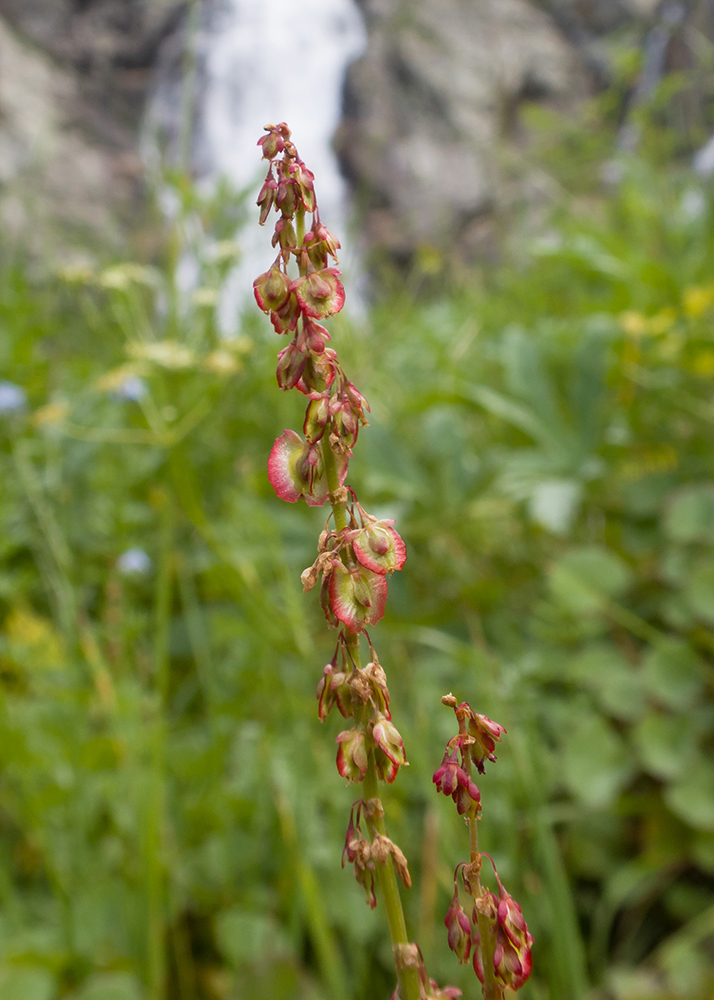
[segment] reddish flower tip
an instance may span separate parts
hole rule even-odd
[[[329,493],[327,484],[318,454],[316,465],[311,463],[311,446],[292,430],[286,430],[275,441],[268,460],[268,471],[269,479],[277,495],[283,500],[294,503],[302,497],[311,506],[323,506],[328,497]],[[338,455],[336,460],[340,486],[347,475],[348,456]]]
[[[383,616],[387,597],[388,587],[385,577],[377,574],[361,566],[353,570],[349,570],[340,559],[335,559],[329,585],[330,606],[336,617],[354,633],[360,632],[365,625],[376,625]]]

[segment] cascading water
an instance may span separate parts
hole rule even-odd
[[[200,189],[212,191],[223,177],[237,190],[250,189],[249,205],[254,201],[265,171],[261,167],[256,143],[266,122],[287,121],[303,158],[315,174],[322,219],[342,239],[347,219],[346,190],[331,143],[341,115],[342,92],[346,68],[365,49],[366,32],[355,0],[205,0],[202,10],[194,6],[194,29],[190,18],[181,53],[168,51],[159,65],[154,94],[147,111],[145,152],[156,163],[157,136],[163,136],[163,146],[174,160],[180,156],[188,106],[192,127],[188,145],[191,170]],[[221,326],[229,335],[237,312],[251,291],[253,278],[273,261],[269,242],[253,223],[237,236],[243,250],[241,261],[228,280],[220,307]],[[195,270],[189,254],[182,264],[181,283],[190,288]]]

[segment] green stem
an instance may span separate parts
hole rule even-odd
[[[299,249],[303,247],[305,232],[305,206],[299,205],[296,211],[296,227],[297,245]],[[300,265],[300,272],[303,273],[303,269]],[[298,257],[298,261],[300,261],[300,257]]]
[[[481,947],[481,958],[484,976],[483,997],[487,1000],[503,1000],[503,987],[496,981],[494,964],[495,942],[493,922],[478,906],[478,901],[485,895],[480,876],[481,856],[479,851],[478,832],[478,812],[469,817],[470,861],[473,871],[469,871],[469,881],[475,902]],[[466,748],[464,755],[464,767],[471,778],[471,765],[470,748]],[[459,729],[462,734],[467,734],[465,717],[459,716]]]
[[[484,1000],[503,1000],[503,988],[496,982],[494,966],[495,939],[493,933],[493,924],[489,917],[477,908],[477,919],[481,944],[481,956],[485,982],[483,989]],[[469,821],[471,864],[480,863],[481,858],[478,846],[478,819],[475,815]],[[470,875],[475,900],[482,897],[484,892],[478,872],[474,877]]]
[[[385,865],[376,864],[376,875],[384,903],[395,960],[401,1000],[420,1000],[419,970],[416,966],[402,967],[398,959],[401,949],[410,944],[394,865],[391,856]],[[340,531],[348,527],[347,501],[337,501],[336,496],[339,489],[339,482],[334,455],[326,432],[323,438],[323,460],[333,513],[336,531]],[[373,746],[368,752],[368,766],[364,781],[364,800],[379,798],[378,780],[374,762]],[[346,643],[356,668],[360,668],[359,635],[346,632]],[[370,822],[375,833],[387,836],[383,816],[376,815]]]
[[[155,714],[152,736],[152,761],[147,808],[146,853],[147,931],[147,976],[150,1000],[162,1000],[165,991],[166,975],[164,940],[166,904],[166,891],[163,852],[165,835],[166,739],[166,718],[169,683],[169,642],[172,590],[174,519],[173,499],[165,494],[160,515],[160,553],[155,593],[154,658]]]
[[[402,1000],[420,1000],[419,970],[416,966],[401,967],[397,957],[402,946],[410,944],[394,865],[391,856],[385,865],[376,864],[376,875],[384,903],[395,960],[400,992]],[[364,795],[365,801],[379,797],[378,781],[374,761],[374,752],[370,750],[368,760],[368,768],[364,780]],[[370,819],[370,823],[376,833],[386,837],[386,829],[383,816],[377,815]]]

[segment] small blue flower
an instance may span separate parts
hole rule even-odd
[[[117,561],[117,568],[122,575],[129,576],[145,576],[151,571],[152,565],[152,560],[142,548],[134,547],[127,550],[120,555]]]
[[[124,399],[135,402],[141,399],[147,393],[147,386],[145,380],[138,376],[130,375],[125,378],[116,391],[117,395]]]
[[[27,396],[25,390],[21,387],[14,383],[9,381],[0,381],[0,414],[7,414],[16,412],[24,409],[27,403]]]

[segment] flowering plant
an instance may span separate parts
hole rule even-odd
[[[253,282],[257,305],[269,316],[276,333],[291,338],[278,355],[277,380],[281,390],[296,389],[307,398],[302,434],[287,428],[274,442],[267,465],[270,481],[280,499],[293,503],[303,498],[310,507],[330,504],[331,512],[320,535],[316,561],[301,574],[306,593],[321,581],[320,602],[329,626],[340,629],[333,655],[317,685],[318,715],[324,721],[334,706],[351,725],[337,735],[336,769],[349,783],[362,784],[362,796],[352,804],[342,858],[343,867],[349,861],[371,907],[376,907],[376,885],[381,891],[389,926],[398,981],[393,1000],[435,1000],[462,995],[454,986],[441,989],[427,974],[419,947],[409,940],[398,886],[412,886],[406,857],[388,835],[377,782],[392,783],[407,762],[403,740],[392,719],[387,678],[367,629],[382,619],[388,592],[388,576],[406,563],[406,546],[390,520],[379,520],[364,509],[345,479],[361,427],[367,424],[368,402],[345,374],[326,328],[319,322],[341,311],[346,294],[336,265],[339,242],[322,224],[315,195],[314,177],[299,156],[286,123],[268,126],[259,142],[269,166],[258,200],[262,225],[274,208],[278,215],[272,240],[277,255],[271,267]],[[487,942],[499,931],[489,917],[490,898],[479,891],[474,908],[486,908],[476,932],[453,902],[448,919],[449,941],[461,958],[474,948],[474,962],[488,1000],[503,995],[489,990],[495,976],[514,989],[526,980],[524,942],[530,940],[515,903],[506,895],[493,912],[503,932],[496,943],[498,962]],[[503,728],[472,712],[472,723],[448,750],[435,779],[440,790],[453,796],[460,813],[468,817],[474,832],[480,794],[469,773],[472,760],[481,772],[485,758],[491,759]],[[360,636],[365,639],[370,661],[361,666]],[[473,879],[479,882],[472,852]]]
[[[441,699],[444,704],[454,709],[460,731],[447,745],[442,762],[433,777],[437,790],[453,798],[459,814],[466,818],[470,833],[470,861],[459,863],[454,874],[454,893],[444,921],[447,928],[449,946],[461,963],[467,962],[471,953],[475,973],[482,985],[485,1000],[502,1000],[506,988],[516,991],[527,981],[532,967],[531,949],[533,942],[520,908],[503,886],[490,856],[479,852],[477,826],[481,810],[480,793],[472,778],[472,766],[484,774],[486,760],[495,761],[495,745],[507,731],[502,726],[474,712],[466,702],[460,703],[450,694]],[[498,898],[481,883],[482,857],[488,857],[494,869],[499,891]],[[460,874],[464,889],[473,900],[471,916],[467,915],[460,903],[458,883]]]

